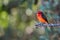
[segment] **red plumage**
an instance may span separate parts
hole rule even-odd
[[[42,11],[38,11],[37,14],[37,18],[39,22],[44,23],[48,23],[47,18],[43,13]]]

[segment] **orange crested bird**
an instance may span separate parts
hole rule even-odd
[[[37,20],[42,23],[47,25],[46,28],[48,28],[48,29],[53,31],[53,27],[51,26],[50,28],[48,24],[50,23],[48,21],[47,18],[42,11],[38,11],[36,15],[37,16]]]
[[[47,23],[48,24],[47,18],[43,13],[42,11],[38,11],[36,15],[37,15],[37,18],[39,22],[43,23]]]

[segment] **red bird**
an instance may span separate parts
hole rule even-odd
[[[47,18],[43,13],[42,11],[38,11],[37,14],[37,18],[39,22],[44,23],[48,23]]]

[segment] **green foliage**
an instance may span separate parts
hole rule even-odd
[[[7,28],[8,22],[8,15],[6,11],[2,11],[0,15],[0,24],[3,28]]]
[[[0,0],[0,10],[1,12],[2,4],[2,0]]]
[[[18,29],[20,29],[20,31],[24,31],[24,30],[26,26],[26,24],[22,22],[21,22],[19,26],[18,25]]]

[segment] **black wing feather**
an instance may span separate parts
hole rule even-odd
[[[47,23],[48,23],[47,17],[42,13],[42,17],[44,18]]]

